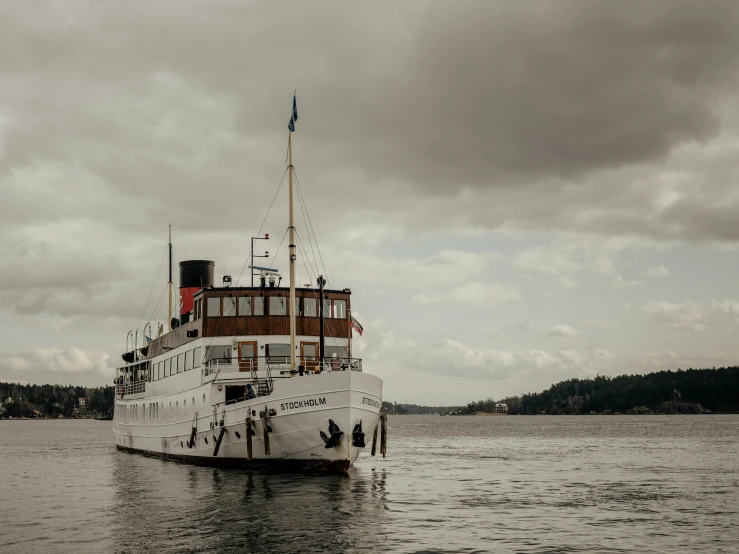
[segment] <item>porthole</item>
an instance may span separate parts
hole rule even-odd
[[[206,396],[204,393],[203,395],[203,400],[204,404],[206,400]]]
[[[255,417],[256,415],[256,411],[254,410],[252,410],[252,416]]]
[[[204,437],[204,440],[207,445],[208,443],[207,437]]]
[[[239,432],[235,432],[236,437],[239,438],[240,438],[240,434]]]
[[[187,399],[183,400],[183,408],[186,408],[186,400]]]
[[[184,448],[184,445],[182,440],[181,443],[181,448]]]

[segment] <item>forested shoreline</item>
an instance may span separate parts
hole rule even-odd
[[[456,413],[461,414],[494,413],[496,403],[506,403],[509,414],[525,415],[546,414],[556,415],[560,414],[663,413],[739,413],[739,367],[733,366],[724,368],[669,370],[640,375],[600,376],[590,379],[570,379],[555,384],[545,391],[495,399],[491,397],[470,403],[466,406],[428,406],[391,402],[383,402],[389,413],[406,415],[436,413]]]
[[[46,385],[25,384],[0,382],[0,417],[11,417],[15,418],[26,417],[30,418],[37,417],[51,418],[66,417],[89,417],[106,413],[113,406],[114,398],[114,390],[113,386],[97,387],[84,387],[69,385]]]
[[[555,384],[545,391],[497,399],[491,397],[470,403],[466,406],[429,406],[384,401],[383,404],[388,413],[403,415],[443,413],[473,414],[494,412],[496,403],[506,403],[509,414],[529,415],[540,414],[677,413],[739,413],[739,366],[725,368],[670,370],[641,375],[600,376],[590,379],[570,379]],[[112,386],[90,388],[68,385],[38,385],[0,382],[0,417],[75,417],[106,413],[114,404],[114,390]]]

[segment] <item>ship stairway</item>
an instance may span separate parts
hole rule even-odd
[[[254,383],[256,390],[257,396],[266,396],[272,393],[271,379],[263,378],[255,378]]]

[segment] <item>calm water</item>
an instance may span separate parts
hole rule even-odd
[[[390,417],[388,459],[363,456],[347,477],[280,475],[195,467],[115,451],[108,421],[22,421],[0,422],[0,552],[272,552],[739,552],[739,416],[439,417],[440,416]]]

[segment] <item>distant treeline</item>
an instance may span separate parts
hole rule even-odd
[[[383,401],[383,406],[389,414],[409,415],[420,414],[433,414],[459,411],[465,408],[461,406],[442,406],[436,407]]]
[[[566,414],[616,412],[625,412],[641,407],[656,408],[664,403],[674,401],[699,404],[708,409],[718,412],[739,412],[739,367],[722,368],[663,371],[644,375],[600,376],[590,379],[570,379],[556,384],[541,393],[525,394],[520,397],[509,397],[497,401],[506,403],[510,414]],[[490,399],[469,403],[464,409],[465,413],[492,412],[496,401]]]
[[[37,385],[0,382],[0,416],[25,417],[34,417],[36,410],[43,416],[55,417],[61,415],[68,417],[72,416],[74,409],[79,407],[79,398],[85,398],[85,410],[102,413],[106,412],[113,406],[115,389],[111,386],[91,388],[68,385],[64,386],[56,385]]]

